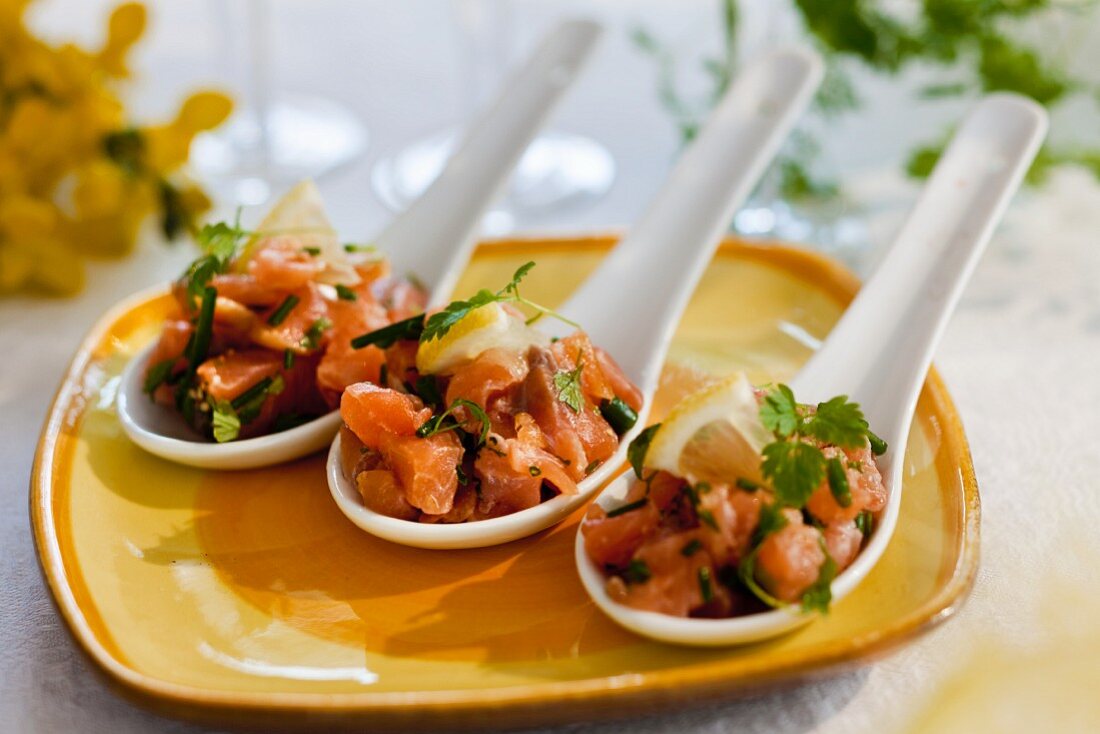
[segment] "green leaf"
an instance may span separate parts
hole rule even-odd
[[[772,608],[786,608],[787,604],[768,593],[757,581],[755,577],[755,567],[756,557],[759,551],[759,546],[743,558],[738,565],[738,577],[742,584],[758,599]]]
[[[856,517],[855,522],[856,527],[865,538],[872,532],[874,523],[874,518],[871,512],[864,510]]]
[[[452,327],[476,309],[502,300],[500,296],[486,289],[481,289],[468,300],[461,300],[453,302],[443,309],[431,315],[425,323],[420,338],[421,342],[426,342],[441,338],[449,332]]]
[[[462,428],[462,424],[456,423],[452,417],[455,410],[460,407],[465,407],[471,414],[473,419],[478,420],[481,424],[477,445],[481,446],[485,444],[491,427],[491,420],[481,406],[469,400],[458,398],[443,412],[431,417],[417,429],[416,434],[420,439]]]
[[[781,384],[765,394],[760,410],[760,416],[764,426],[778,436],[784,438],[792,435],[798,430],[801,422],[798,405],[791,390],[788,386]]]
[[[515,272],[511,280],[502,290],[498,292],[498,296],[509,292],[518,295],[518,285],[535,266],[537,264],[533,261],[529,261],[518,268]]]
[[[822,538],[821,546],[825,554],[825,560],[819,570],[818,579],[803,594],[801,601],[802,612],[812,612],[816,611],[822,614],[828,613],[832,597],[831,590],[831,584],[838,572],[838,567],[835,561],[829,554]]]
[[[235,410],[228,401],[221,400],[216,402],[213,408],[212,417],[213,436],[218,443],[233,441],[239,436],[241,422]]]
[[[619,436],[626,434],[636,424],[638,417],[636,412],[624,401],[617,396],[609,400],[605,399],[600,402],[599,409],[601,415]]]
[[[763,448],[762,474],[771,482],[777,499],[784,505],[798,509],[802,508],[810,496],[825,478],[826,462],[824,454],[815,446],[798,441],[782,441],[769,444]]]
[[[579,413],[585,406],[584,394],[582,389],[581,374],[584,366],[583,361],[579,361],[577,365],[573,370],[556,372],[553,378],[554,386],[557,391],[559,400],[566,405],[575,413]]]
[[[708,603],[712,601],[714,597],[710,567],[704,566],[699,568],[697,573],[701,596],[704,603]]]
[[[648,450],[654,436],[659,429],[661,424],[655,424],[644,429],[629,445],[627,452],[628,460],[638,478],[642,480],[645,458]]]
[[[617,507],[605,513],[607,518],[613,518],[645,507],[648,502],[647,496],[640,499]]]
[[[842,395],[818,404],[817,411],[806,420],[802,428],[803,433],[827,444],[831,444],[845,448],[857,448],[866,445],[868,425],[858,404],[848,400],[847,396]]]
[[[424,329],[425,316],[420,314],[409,318],[395,322],[387,326],[354,338],[351,342],[351,346],[355,349],[361,349],[371,345],[384,349],[388,348],[398,341],[405,340],[419,340]]]
[[[296,306],[300,302],[300,298],[293,294],[289,294],[283,301],[268,317],[267,323],[272,326],[278,326],[283,323],[289,314]]]
[[[332,327],[331,321],[326,317],[321,317],[313,322],[307,330],[303,338],[300,343],[301,348],[305,350],[312,350],[317,349],[325,331]]]
[[[336,292],[339,299],[349,301],[357,301],[357,294],[352,289],[345,285],[341,284],[337,284],[335,287]]]
[[[143,392],[151,396],[158,387],[166,382],[169,378],[176,360],[170,358],[153,365],[146,374],[143,386]]]

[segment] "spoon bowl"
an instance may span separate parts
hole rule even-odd
[[[509,78],[489,107],[471,124],[459,146],[433,184],[374,239],[388,256],[395,273],[414,273],[430,287],[429,304],[436,304],[450,292],[470,257],[478,224],[492,201],[500,195],[515,164],[585,64],[602,32],[600,24],[585,20],[567,20],[549,32],[528,60]],[[341,423],[338,410],[290,430],[251,439],[221,443],[205,440],[168,411],[152,404],[141,391],[149,349],[133,359],[124,372],[117,408],[125,432],[138,446],[164,459],[191,466],[210,469],[251,469],[292,460],[323,449],[337,432]],[[318,197],[308,202],[315,212],[324,211]]]
[[[870,425],[888,444],[888,450],[876,460],[887,491],[887,505],[876,517],[870,539],[853,562],[831,582],[833,600],[841,599],[857,587],[882,557],[897,525],[901,503],[903,458],[916,403],[938,341],[986,244],[1044,138],[1048,122],[1044,110],[1032,101],[1014,94],[990,94],[970,113],[944,153],[886,258],[823,343],[790,384],[798,401],[813,404],[843,393],[860,404]],[[635,610],[612,601],[605,591],[606,579],[585,554],[583,535],[579,530],[574,553],[582,584],[599,607],[619,624],[643,636],[691,646],[720,646],[753,642],[786,633],[815,619],[791,606],[724,620],[692,619]],[[613,483],[597,501],[607,510],[621,503],[631,481],[625,476]]]
[[[328,475],[331,493],[342,511],[360,528],[396,543],[425,548],[469,548],[493,545],[531,535],[558,523],[591,498],[625,461],[628,445],[644,428],[669,343],[692,294],[736,210],[745,201],[816,90],[823,73],[822,61],[813,51],[794,46],[773,51],[752,62],[739,74],[693,144],[683,153],[672,174],[634,228],[558,311],[570,320],[582,324],[592,340],[613,355],[627,376],[641,389],[645,401],[634,426],[621,437],[617,451],[578,484],[578,494],[556,498],[507,516],[460,524],[425,524],[386,517],[367,508],[341,466],[338,438],[329,455]],[[566,337],[569,327],[555,323],[545,329],[551,336]]]

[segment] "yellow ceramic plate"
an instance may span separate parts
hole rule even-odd
[[[947,392],[934,372],[924,388],[906,459],[906,488],[898,531],[881,562],[864,584],[822,620],[779,640],[736,649],[709,651],[674,648],[636,638],[603,617],[586,597],[573,569],[572,551],[578,516],[538,536],[500,547],[452,552],[419,550],[385,543],[361,532],[342,516],[329,497],[321,455],[266,471],[211,473],[176,466],[143,453],[124,438],[112,404],[119,373],[128,358],[154,337],[171,303],[165,294],[146,294],[111,311],[82,345],[51,410],[40,444],[30,492],[34,530],[45,577],[79,645],[123,693],[164,711],[200,718],[310,724],[356,721],[394,728],[545,723],[629,714],[782,684],[883,653],[950,615],[968,590],[976,567],[979,501],[965,439]],[[726,243],[706,274],[676,336],[654,418],[702,375],[744,370],[759,383],[791,377],[858,287],[849,273],[817,256],[788,248]],[[611,244],[611,238],[493,243],[480,248],[459,288],[496,287],[529,258],[540,264],[524,284],[530,298],[556,303],[584,278]]]

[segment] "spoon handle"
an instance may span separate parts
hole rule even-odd
[[[1047,126],[1046,112],[1032,100],[1013,94],[992,94],[983,99],[966,118],[942,156],[887,255],[820,348],[791,383],[800,401],[817,402],[844,393],[861,403],[870,424],[886,438],[904,439],[933,352],[986,243],[1042,142]]]
[[[562,307],[561,312],[581,324],[595,342],[608,350],[646,394],[652,394],[670,341],[688,301],[737,209],[743,204],[819,84],[823,67],[817,54],[805,48],[791,47],[773,51],[752,62],[738,75],[694,142],[684,151],[668,179],[634,228]]]
[[[431,288],[430,306],[447,301],[473,247],[477,226],[491,202],[500,194],[518,160],[584,64],[602,33],[601,25],[587,20],[568,20],[550,32],[524,64],[503,85],[493,102],[473,121],[438,177],[404,212],[396,217],[375,239],[377,245],[388,255],[397,274],[413,273]]]

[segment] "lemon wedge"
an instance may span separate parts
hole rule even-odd
[[[695,482],[731,483],[741,478],[760,483],[761,450],[774,439],[759,417],[759,407],[752,385],[743,373],[737,373],[688,396],[672,409],[655,434],[646,454],[645,465],[652,469],[663,470]]]
[[[471,361],[483,352],[492,348],[501,348],[526,351],[532,345],[546,345],[550,341],[544,334],[526,325],[523,319],[510,313],[500,303],[491,303],[473,310],[450,328],[442,337],[421,343],[418,348],[416,359],[417,370],[423,374],[446,374]]]

